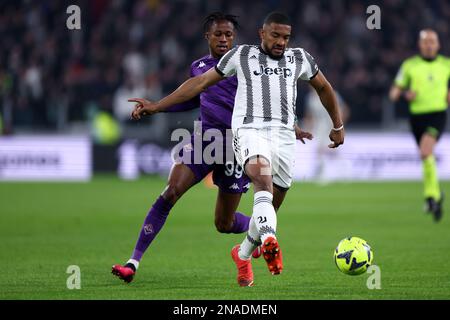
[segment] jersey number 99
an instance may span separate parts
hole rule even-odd
[[[234,173],[235,178],[239,179],[240,178],[242,177],[243,173],[243,168],[238,164],[231,161],[227,161],[225,164],[225,175],[228,176],[232,176]]]

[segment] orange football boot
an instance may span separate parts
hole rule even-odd
[[[242,287],[248,287],[253,286],[253,273],[252,269],[251,260],[244,260],[240,259],[238,254],[240,246],[241,245],[235,245],[231,251],[231,255],[236,265],[238,270],[238,274],[237,278],[238,284]]]
[[[283,268],[281,248],[280,247],[277,240],[273,237],[268,237],[262,245],[262,253],[265,260],[272,275],[276,275],[280,274]]]

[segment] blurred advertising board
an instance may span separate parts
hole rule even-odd
[[[297,155],[294,176],[295,180],[320,180],[324,182],[336,180],[366,181],[407,180],[422,180],[422,164],[415,141],[410,133],[377,133],[347,133],[344,145],[336,149],[320,148],[316,139],[304,145],[299,143],[297,149]],[[435,151],[440,179],[450,179],[450,134],[445,134],[441,138]]]
[[[411,134],[407,133],[377,133],[347,133],[344,146],[332,150],[325,147],[319,145],[321,140],[316,138],[312,141],[307,141],[305,145],[298,142],[297,147],[294,171],[294,179],[298,181],[320,181],[324,182],[339,181],[371,181],[422,180],[422,165],[417,148]],[[136,179],[142,174],[158,174],[166,177],[173,163],[170,149],[161,148],[155,144],[134,140],[126,140],[117,148],[117,171],[119,176],[124,179]],[[450,180],[450,134],[444,134],[436,149],[436,157],[440,179]]]
[[[92,169],[91,142],[89,137],[67,136],[53,136],[28,135],[24,136],[16,136],[0,137],[0,181],[87,181],[91,179],[92,173]]]
[[[117,171],[120,178],[127,180],[137,179],[142,174],[154,174],[167,176],[173,164],[173,162],[170,149],[163,148],[153,143],[147,143],[134,140],[125,140],[118,148],[118,164]]]

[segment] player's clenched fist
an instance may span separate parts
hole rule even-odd
[[[135,102],[135,106],[134,109],[131,114],[131,118],[134,120],[140,120],[141,116],[151,115],[158,112],[158,110],[155,103],[147,100],[146,99],[136,98],[131,98],[133,99],[128,99],[128,102]]]
[[[336,148],[344,143],[344,139],[345,133],[344,134],[344,129],[343,127],[338,130],[332,129],[329,136],[330,140],[334,143],[329,144],[328,147],[331,148]]]

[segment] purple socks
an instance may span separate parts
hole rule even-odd
[[[229,233],[239,234],[248,231],[250,221],[251,217],[245,215],[239,212],[236,212],[234,222],[232,227]]]
[[[131,258],[140,261],[144,253],[153,240],[159,232],[163,226],[170,211],[173,205],[165,200],[161,195],[153,205],[146,217],[139,236],[135,249]]]
[[[165,200],[161,195],[153,205],[146,217],[133,253],[131,259],[140,261],[144,253],[162,228],[173,205]],[[246,232],[249,227],[250,217],[236,211],[232,228],[229,233],[237,234]]]

